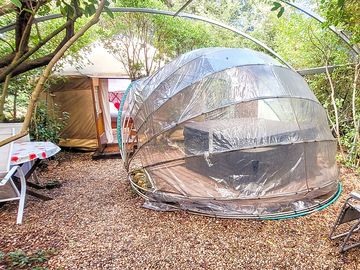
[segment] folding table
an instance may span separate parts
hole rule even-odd
[[[18,165],[22,167],[24,172],[27,186],[37,189],[43,189],[43,187],[35,183],[29,181],[29,179],[33,174],[36,169],[42,160],[50,157],[56,154],[61,150],[58,146],[51,142],[14,142],[12,151],[10,159],[10,165]],[[27,194],[34,196],[43,200],[50,200],[53,199],[49,197],[31,190],[27,189]]]

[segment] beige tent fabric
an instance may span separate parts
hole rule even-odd
[[[60,139],[59,144],[60,146],[64,147],[75,148],[81,150],[96,150],[98,147],[98,140],[96,139],[71,139],[67,138],[69,139]]]
[[[118,60],[99,43],[93,43],[91,46],[80,50],[79,55],[80,55],[86,58],[81,65],[76,66],[76,60],[70,56],[66,56],[65,60],[60,60],[62,67],[58,69],[60,70],[54,74],[56,75],[64,76],[77,75],[83,75],[91,77],[105,78],[118,77],[123,77],[127,78],[128,74],[122,62]]]
[[[55,103],[60,105],[62,111],[69,113],[70,117],[66,126],[63,130],[61,134],[62,138],[86,138],[90,139],[92,138],[96,138],[96,131],[94,115],[91,91],[68,90],[63,92],[57,92],[54,98]]]
[[[92,84],[91,85],[91,80],[89,77],[83,76],[68,76],[64,77],[58,77],[56,83],[51,84],[51,87],[50,92],[57,92],[62,91],[60,92],[71,90],[91,90]]]
[[[108,91],[108,79],[101,79],[100,82],[100,91],[102,100],[103,116],[104,120],[105,132],[107,143],[113,143],[113,137],[111,123],[111,118],[109,102]]]
[[[0,147],[0,182],[2,179],[7,173],[10,169],[10,160],[12,148],[12,142]],[[16,197],[18,196],[15,192],[14,187],[12,186],[10,181],[9,181],[4,184],[0,185],[1,189],[0,190],[0,199],[4,200],[5,199]],[[15,134],[15,128],[4,125],[0,127],[0,140],[3,140]]]
[[[66,125],[61,134],[59,145],[65,147],[71,147],[83,149],[93,150],[98,147],[97,139],[96,124],[94,115],[93,100],[91,88],[91,78],[83,77],[76,77],[72,76],[53,85],[49,91],[50,93],[47,98],[51,107],[57,104],[60,111],[69,113],[69,118]]]

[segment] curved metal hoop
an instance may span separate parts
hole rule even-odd
[[[300,5],[287,1],[283,0],[279,0],[285,4],[290,6],[298,10],[316,20],[321,23],[324,23],[326,20],[317,14],[300,6]],[[337,29],[337,28],[333,26],[329,26],[328,28],[346,43],[350,48],[356,55],[359,55],[360,51],[360,50],[355,44],[353,45],[351,44],[350,39],[345,33]]]
[[[215,20],[200,16],[186,13],[180,13],[176,15],[178,17],[192,19],[205,22],[214,25],[231,31],[253,42],[264,49],[277,58],[286,65],[290,69],[294,70],[290,64],[277,53],[265,44],[257,39],[235,28]],[[176,12],[161,10],[146,8],[109,8],[112,12],[135,13],[144,13],[160,15],[170,16],[174,17],[175,13]],[[63,16],[59,14],[50,15],[41,17],[36,19],[37,22],[41,22],[54,19],[60,18]],[[0,29],[0,33],[2,33],[13,30],[15,27],[15,23],[6,26]]]
[[[131,12],[157,14],[162,15],[175,16],[192,19],[198,20],[219,26],[239,34],[248,39],[254,42],[260,46],[267,50],[271,49],[261,42],[241,31],[232,27],[217,21],[203,17],[191,14],[185,13],[177,13],[169,11],[159,10],[147,8],[109,8],[113,12]],[[317,14],[300,6],[300,5],[284,0],[280,0],[281,2],[294,8],[316,20],[321,23],[324,23],[326,20]],[[354,53],[358,56],[360,52],[360,50],[356,44],[352,45],[348,36],[343,32],[332,26],[327,27],[346,43]],[[57,19],[63,16],[59,14],[53,14],[34,19],[37,22],[43,22],[48,20]],[[0,33],[4,33],[15,29],[15,23],[12,23],[0,28]],[[278,55],[270,52],[280,59],[286,64],[286,62]]]
[[[277,58],[286,65],[290,69],[294,70],[290,64],[277,53],[265,44],[259,40],[235,28],[218,21],[204,17],[196,15],[185,13],[180,13],[176,15],[178,17],[192,19],[204,22],[226,29],[231,31],[253,42],[264,49]],[[158,10],[154,9],[144,8],[112,8],[111,10],[114,12],[122,12],[142,13],[155,14],[169,16],[173,16],[177,13],[170,11]]]

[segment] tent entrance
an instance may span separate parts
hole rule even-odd
[[[124,93],[131,81],[127,78],[118,78],[114,79],[110,78],[105,78],[97,79],[93,78],[93,88],[94,106],[95,118],[97,129],[99,147],[94,156],[95,157],[116,155],[120,154],[118,146],[117,133],[116,127],[117,123],[118,111],[120,107],[121,100]]]

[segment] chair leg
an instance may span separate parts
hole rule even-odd
[[[349,240],[352,234],[358,230],[359,230],[360,222],[360,218],[357,223],[352,226],[352,227],[347,234],[347,235],[344,240],[343,244],[341,245],[340,250],[342,252],[344,252],[350,249],[351,248],[355,247],[360,245],[360,243],[355,244],[346,246],[346,244]]]
[[[17,224],[21,224],[22,223],[24,208],[25,204],[26,188],[26,182],[24,174],[21,168],[19,166],[17,170],[20,177],[20,181],[21,185],[20,190],[20,196],[18,212],[17,217]]]
[[[329,236],[330,239],[333,240],[335,239],[343,236],[347,234],[339,234],[334,236],[334,234],[339,225],[344,214],[348,203],[350,199],[349,197],[345,202],[341,210],[333,227]]]

